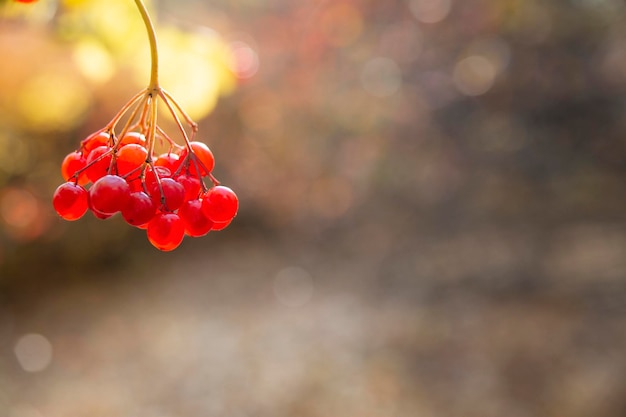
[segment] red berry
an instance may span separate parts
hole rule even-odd
[[[140,191],[131,193],[128,201],[125,207],[121,211],[123,217],[128,224],[135,226],[141,226],[149,222],[154,216],[156,212],[156,206],[152,199],[145,193]]]
[[[76,173],[78,171],[82,169],[86,166],[86,160],[82,153],[76,151],[72,152],[65,157],[61,165],[61,172],[63,177],[65,181],[69,181]],[[90,181],[83,170],[78,176],[77,180],[79,185],[84,185]]]
[[[146,141],[145,137],[142,133],[136,132],[128,132],[120,139],[121,145],[119,146],[124,146],[130,144],[136,144],[140,145],[145,146]]]
[[[110,136],[107,132],[97,132],[84,139],[81,143],[81,149],[86,158],[95,148],[102,146],[107,146],[108,148]]]
[[[182,160],[180,160],[179,155],[172,152],[160,155],[155,161],[155,165],[167,168],[172,174],[176,173],[181,164]]]
[[[158,183],[155,182],[149,190],[150,195],[157,206],[165,211],[175,211],[183,204],[185,196],[185,190],[183,186],[171,178],[163,178],[161,181],[161,189],[159,189]]]
[[[94,210],[102,214],[111,215],[116,213],[124,208],[130,197],[130,187],[124,179],[115,175],[105,175],[93,184],[89,191],[89,195],[91,206]]]
[[[126,178],[130,180],[139,177],[141,173],[139,167],[145,162],[148,155],[146,148],[138,144],[130,144],[120,147],[116,156],[117,174],[123,177],[132,172],[133,173]]]
[[[79,219],[84,215],[88,208],[88,196],[87,191],[83,187],[72,182],[67,182],[58,186],[53,195],[53,205],[55,210],[63,219],[71,221]]]
[[[84,171],[89,180],[94,183],[99,179],[108,174],[111,163],[112,155],[111,147],[103,146],[99,146],[90,152],[86,162],[88,168]]]
[[[183,186],[185,190],[185,201],[191,200],[198,199],[199,195],[201,191],[201,182],[199,178],[191,175],[183,174],[174,179]]]
[[[171,178],[171,172],[167,168],[159,166],[155,166],[154,172],[150,166],[147,166],[145,173],[145,179],[144,179],[146,187],[149,191],[156,183],[155,171],[160,179],[167,178]]]
[[[185,234],[192,237],[200,237],[206,235],[212,228],[214,223],[203,214],[201,207],[201,201],[197,199],[186,201],[180,208],[178,213],[183,222],[185,230]]]
[[[158,249],[164,251],[171,251],[180,245],[184,237],[184,227],[183,222],[177,214],[173,213],[159,213],[148,223],[147,232],[147,236],[150,243]]]
[[[202,176],[206,176],[213,170],[215,163],[213,154],[207,145],[202,142],[194,141],[190,143],[193,155],[186,162],[188,165],[188,172],[194,176],[198,176],[198,172],[200,172]],[[185,150],[181,153],[181,158],[186,158],[189,151]]]
[[[231,221],[227,221],[225,222],[214,222],[213,224],[212,231],[219,231],[224,229],[228,226],[230,225]]]
[[[237,213],[238,207],[238,199],[235,193],[230,188],[223,186],[215,186],[208,190],[204,196],[202,202],[202,209],[205,215],[214,222],[226,222],[232,220]]]

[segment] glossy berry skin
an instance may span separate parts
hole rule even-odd
[[[172,213],[159,213],[148,223],[147,232],[147,237],[151,244],[161,251],[171,251],[180,245],[184,237],[185,230],[184,225],[178,214]]]
[[[171,171],[165,167],[159,166],[155,166],[153,171],[151,167],[147,166],[145,173],[145,185],[148,190],[152,189],[152,187],[156,185],[156,177],[155,173],[158,175],[159,179],[167,178],[171,178]]]
[[[160,155],[155,161],[155,165],[167,168],[172,174],[176,173],[182,162],[179,157],[179,155],[173,152]]]
[[[206,176],[213,170],[215,163],[213,154],[207,145],[202,142],[194,141],[190,143],[194,156],[188,157],[188,151],[186,150],[181,154],[181,158],[188,158],[186,162],[188,165],[188,172],[192,175],[197,177],[199,171],[201,176]]]
[[[215,186],[208,190],[204,196],[202,202],[202,209],[205,215],[214,222],[220,223],[229,221],[233,219],[237,213],[238,209],[238,199],[235,193],[230,188],[223,186]]]
[[[148,223],[153,218],[156,213],[157,208],[153,200],[145,193],[140,191],[131,193],[128,201],[125,207],[120,211],[123,217],[128,224],[138,227]]]
[[[96,181],[89,190],[89,197],[91,206],[93,210],[105,215],[112,215],[122,210],[127,203],[130,197],[130,187],[124,179],[115,175],[106,175]]]
[[[149,190],[150,195],[158,208],[164,211],[175,211],[183,204],[185,196],[185,190],[183,186],[171,178],[163,178],[161,181],[161,190],[156,182],[156,181]]]
[[[124,177],[128,176],[127,179],[131,180],[139,177],[141,173],[139,167],[146,161],[148,154],[146,148],[138,144],[132,143],[121,147],[120,147],[117,153],[116,158],[117,174]]]
[[[124,135],[120,141],[120,146],[124,146],[130,144],[136,144],[140,145],[145,146],[146,140],[144,135],[138,132],[129,132]]]
[[[94,183],[99,179],[108,174],[112,158],[111,148],[104,146],[99,146],[90,152],[86,162],[88,167],[85,171],[85,173],[89,180]]]
[[[230,225],[231,221],[226,221],[228,222],[214,222],[211,230],[214,231],[220,231],[224,229]]]
[[[69,181],[75,175],[77,171],[82,170],[86,165],[86,158],[79,152],[75,151],[68,154],[64,159],[61,165],[61,172],[63,177],[65,181]],[[83,170],[78,176],[77,180],[79,185],[84,185],[90,181]]]
[[[97,132],[84,139],[81,143],[81,149],[86,158],[96,148],[102,146],[108,146],[110,138],[109,134],[105,132]]]
[[[88,208],[88,193],[83,187],[72,182],[67,182],[58,186],[53,195],[53,206],[56,212],[65,220],[72,221],[79,219],[84,215]]]
[[[182,205],[178,211],[178,213],[183,222],[185,230],[185,234],[191,237],[200,237],[206,235],[213,227],[214,223],[203,214],[201,207],[201,201],[196,199],[187,201]]]
[[[191,175],[183,174],[175,178],[176,182],[177,182],[183,186],[185,190],[185,201],[193,200],[198,199],[201,191],[201,182],[199,178]]]

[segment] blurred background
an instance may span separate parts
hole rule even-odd
[[[147,242],[144,232],[127,226],[118,216],[103,222],[89,215],[73,223],[61,221],[51,209],[51,194],[61,182],[60,163],[90,133],[102,127],[133,94],[148,85],[149,58],[145,30],[132,0],[42,0],[30,6],[2,0],[0,9],[0,416],[12,417],[136,416],[465,417],[626,416],[626,94],[626,6],[619,0],[213,0],[152,0],[148,5],[156,21],[161,53],[162,83],[200,124],[200,137],[216,154],[216,177],[239,193],[241,212],[229,228],[198,239],[186,239],[174,253],[160,253]]]

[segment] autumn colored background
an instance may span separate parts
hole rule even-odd
[[[200,124],[200,136],[216,154],[216,176],[240,195],[240,213],[229,229],[186,241],[173,253],[160,253],[147,242],[143,231],[129,227],[118,217],[101,222],[90,215],[71,224],[56,217],[49,200],[61,180],[59,163],[85,136],[103,126],[132,95],[148,84],[149,59],[145,30],[132,0],[42,0],[31,6],[1,0],[0,15],[0,415],[10,417],[321,416],[366,417],[553,417],[622,416],[626,411],[626,127],[626,7],[620,0],[267,0],[154,0],[147,3],[157,23],[164,85]]]

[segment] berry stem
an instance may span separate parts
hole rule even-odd
[[[152,21],[142,0],[134,0],[137,6],[141,15],[147,30],[150,45],[151,63],[151,70],[150,81],[148,89],[150,91],[156,91],[160,90],[158,77],[159,67],[157,40],[155,30]]]

